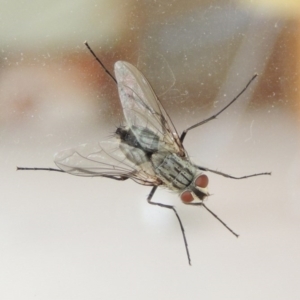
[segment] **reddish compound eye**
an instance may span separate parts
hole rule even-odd
[[[185,203],[189,203],[193,201],[194,199],[192,193],[189,191],[184,191],[180,196],[181,200]]]
[[[208,181],[209,183],[208,177],[206,175],[202,174],[203,175],[198,176],[196,180],[195,181],[195,185],[201,188],[206,188],[208,185]]]

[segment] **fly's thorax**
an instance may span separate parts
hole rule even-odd
[[[192,165],[190,161],[175,154],[167,151],[160,151],[151,155],[151,159],[155,173],[164,183],[168,187],[179,192],[185,190],[193,182],[196,172],[196,168]]]

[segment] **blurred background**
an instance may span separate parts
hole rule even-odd
[[[0,1],[0,37],[1,45],[0,68],[0,155],[1,159],[0,242],[0,299],[200,299],[298,299],[300,274],[300,180],[299,106],[300,32],[300,2],[295,0],[283,1],[260,0],[250,1],[194,1],[81,0],[67,1]],[[88,41],[93,50],[112,73],[116,60],[125,60],[137,66],[149,80],[179,132],[217,112],[242,90],[254,73],[259,73],[257,79],[235,104],[213,121],[190,132],[185,141],[185,146],[193,161],[200,165],[238,176],[271,170],[273,175],[237,181],[210,174],[210,194],[206,205],[241,236],[237,239],[203,209],[183,206],[177,195],[159,188],[152,200],[175,205],[185,228],[193,266],[189,268],[178,223],[173,212],[147,204],[146,198],[151,189],[131,182],[119,182],[98,178],[82,178],[60,173],[16,171],[16,167],[55,167],[52,156],[58,151],[96,140],[108,139],[124,120],[116,86],[84,46],[83,41]]]

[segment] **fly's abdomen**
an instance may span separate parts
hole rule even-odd
[[[123,142],[121,142],[119,146],[120,149],[128,160],[137,165],[139,165],[149,162],[149,158],[146,153],[142,149],[131,146]]]
[[[189,161],[183,159],[175,154],[168,152],[157,152],[152,155],[151,158],[156,175],[169,187],[173,189],[179,190],[183,190],[187,188],[192,182],[195,176],[196,171],[194,167],[190,163]]]
[[[153,153],[158,151],[161,143],[159,139],[159,136],[156,134],[151,130],[146,127],[132,126],[130,129],[119,127],[116,132],[116,133],[120,138],[123,142],[133,147],[141,149],[146,152],[149,153]]]
[[[141,128],[143,127],[132,126],[131,130],[133,131],[134,135],[138,137],[138,141],[142,149],[147,152],[152,153],[158,151],[159,145],[159,136],[157,135],[151,130],[146,127]]]

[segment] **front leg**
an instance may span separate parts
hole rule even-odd
[[[195,167],[200,170],[217,174],[228,178],[235,179],[244,179],[257,176],[267,175],[271,175],[271,172],[266,172],[258,173],[247,175],[242,176],[238,177],[234,176],[218,171],[214,170],[204,167],[196,165],[192,165]]]
[[[188,248],[188,245],[184,230],[184,228],[182,224],[181,220],[177,212],[173,206],[171,205],[161,204],[163,203],[152,202],[151,200],[157,188],[157,186],[154,186],[151,191],[148,197],[147,198],[148,203],[154,205],[161,206],[159,207],[167,208],[173,210],[179,222],[180,226],[184,241],[186,251],[189,265],[191,265],[191,260]]]
[[[237,237],[240,236],[236,233],[224,222],[213,212],[209,209],[207,207],[203,202],[197,202],[195,203],[184,203],[187,205],[198,206],[202,206],[211,214],[223,225],[234,235]]]

